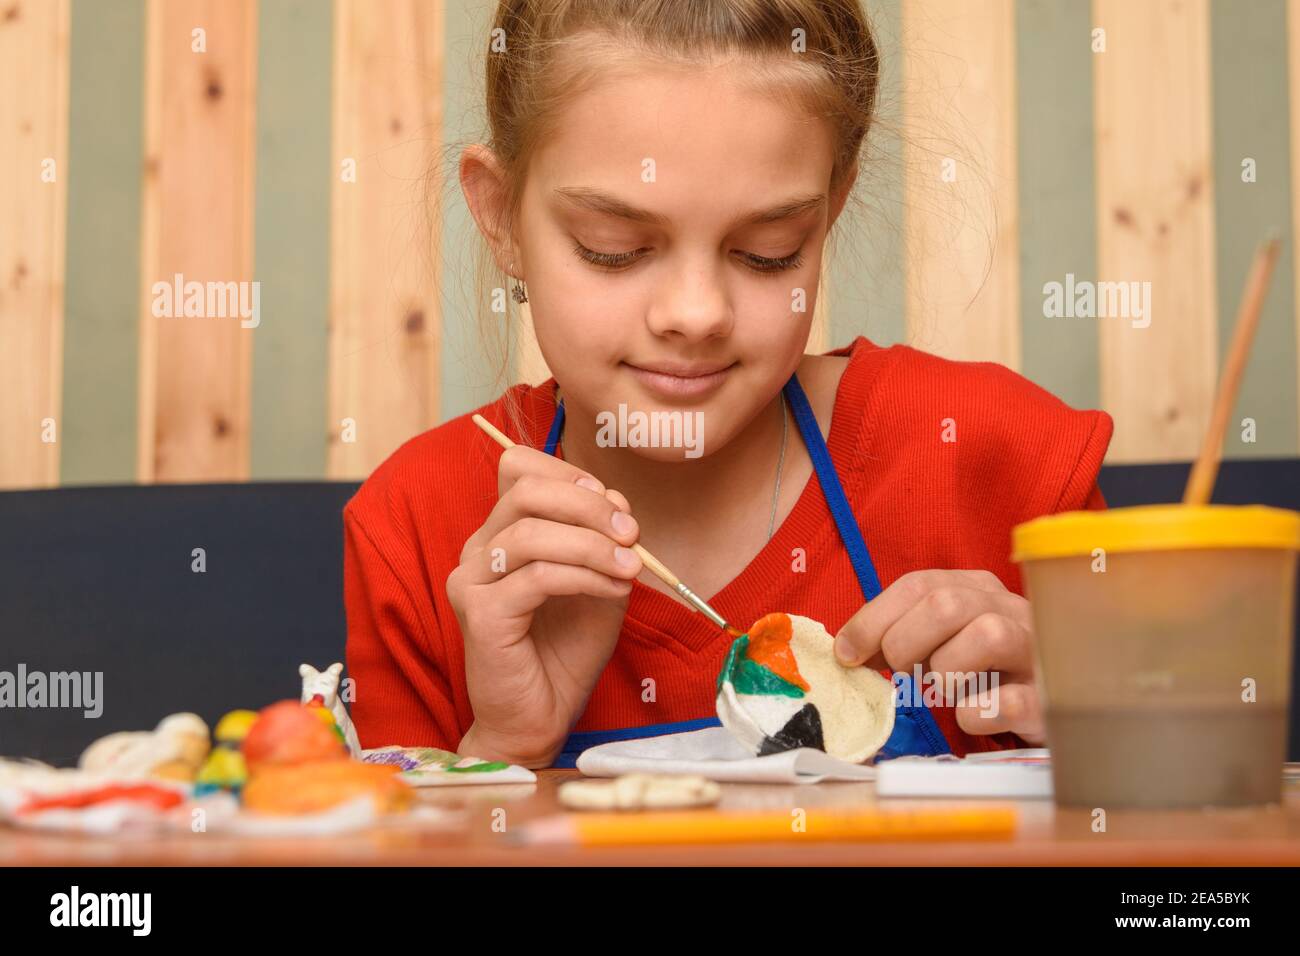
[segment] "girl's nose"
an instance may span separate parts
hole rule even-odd
[[[648,328],[656,335],[678,335],[689,341],[701,341],[729,334],[734,324],[733,310],[721,276],[717,270],[708,267],[692,266],[679,271],[660,285],[647,319]]]

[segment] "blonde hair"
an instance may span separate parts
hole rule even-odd
[[[879,56],[872,28],[858,0],[500,0],[489,27],[493,34],[486,46],[486,107],[487,143],[503,166],[507,192],[501,229],[507,233],[517,216],[531,156],[554,128],[570,99],[621,63],[701,63],[728,56],[742,57],[756,69],[765,90],[829,122],[836,146],[829,189],[834,192],[856,168],[863,144],[875,118],[880,74]],[[509,319],[503,328],[500,315],[490,310],[491,290],[505,288],[511,279],[497,268],[486,242],[481,242],[476,269],[475,303],[482,341],[506,346],[497,350],[498,378],[503,383],[508,373]],[[526,435],[511,393],[507,391],[507,414],[519,435]]]

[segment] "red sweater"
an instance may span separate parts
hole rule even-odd
[[[1114,426],[1107,412],[1074,410],[1046,391],[998,363],[949,361],[902,345],[882,348],[862,337],[830,354],[851,356],[838,388],[827,445],[884,588],[910,569],[991,569],[1012,592],[1023,593],[1018,568],[1009,560],[1011,528],[1017,523],[1056,511],[1106,507],[1095,481]],[[455,750],[474,719],[464,673],[463,639],[444,587],[467,538],[481,525],[496,501],[498,447],[464,415],[410,439],[377,468],[345,508],[345,602],[348,626],[347,665],[358,691],[351,712],[363,746],[426,745]],[[617,646],[574,731],[604,731],[715,717],[715,681],[730,640],[711,623],[675,599],[636,580]],[[754,560],[709,602],[728,620],[747,620],[774,608],[814,618],[834,634],[865,601],[818,481],[813,474],[789,516]],[[519,442],[542,448],[554,413],[554,382],[512,388],[528,427],[521,436],[506,419],[503,398],[477,411]],[[954,754],[1024,746],[1012,733],[975,737],[958,729],[951,706],[932,710]],[[806,573],[789,573],[793,548],[806,551]],[[655,678],[656,702],[642,702],[642,680]],[[947,418],[953,421],[957,441],[941,441]]]

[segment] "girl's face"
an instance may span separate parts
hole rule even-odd
[[[771,402],[798,364],[808,339],[825,237],[845,198],[828,194],[834,150],[828,125],[760,93],[746,68],[732,64],[687,72],[656,68],[608,80],[575,98],[557,130],[533,157],[517,222],[515,274],[525,277],[540,350],[562,389],[570,415],[631,412],[697,412],[705,456],[722,447]],[[638,447],[635,453],[663,461],[683,459],[682,447]]]

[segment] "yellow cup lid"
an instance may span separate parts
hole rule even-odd
[[[1275,548],[1300,550],[1300,512],[1259,505],[1220,505],[1190,506],[1174,503],[1097,510],[1072,511],[1040,517],[1016,526],[1012,532],[1013,562],[1090,554],[1098,547],[1108,552],[1206,548]]]

